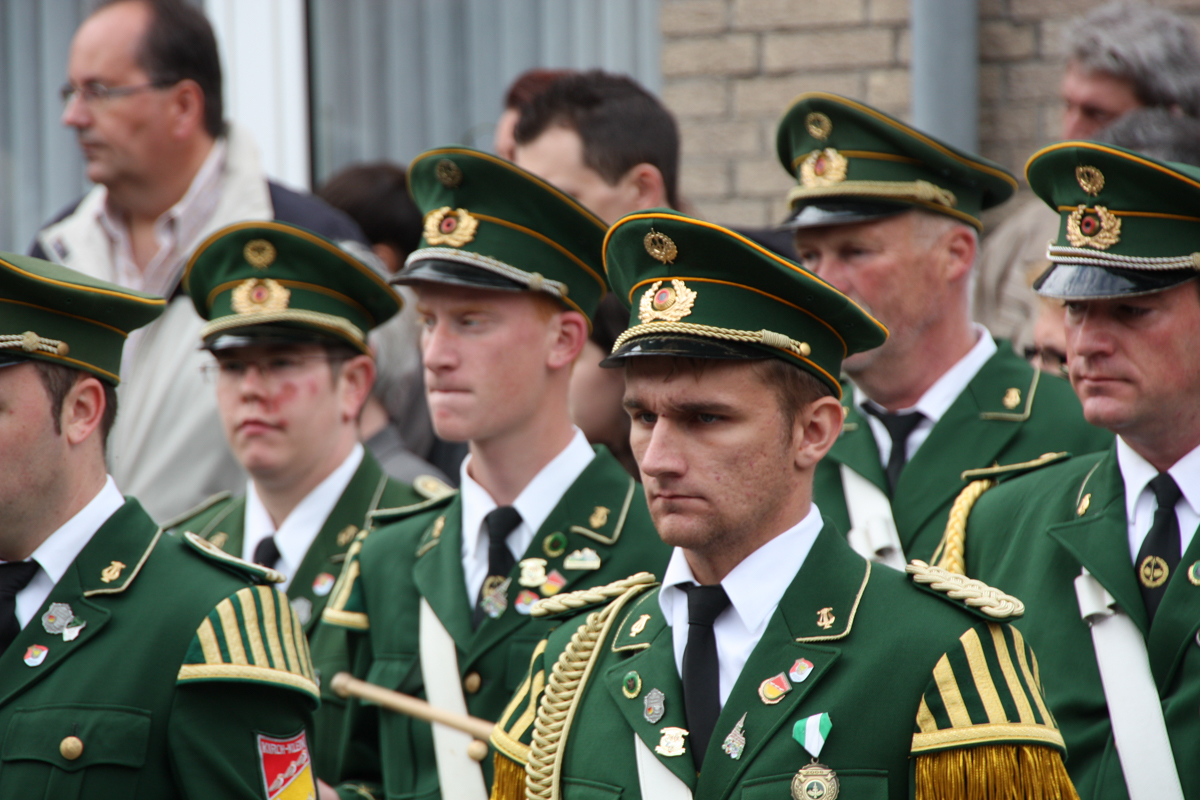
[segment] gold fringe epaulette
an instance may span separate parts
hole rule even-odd
[[[494,757],[494,774],[490,800],[525,800],[526,774],[525,765],[518,763],[500,752],[495,752]]]
[[[1020,600],[980,581],[968,578],[964,575],[950,572],[940,567],[931,566],[920,560],[913,560],[904,570],[911,576],[914,582],[946,595],[993,620],[1001,620],[1024,615],[1024,605]]]
[[[988,800],[992,798],[1024,798],[1028,800],[1080,800],[1059,754],[1054,748],[1038,745],[993,744],[969,748],[953,749],[917,756],[915,767],[915,800]]]
[[[633,586],[648,586],[656,581],[654,576],[647,572],[641,572],[603,586],[599,586],[544,598],[535,603],[529,614],[534,617],[546,617],[564,613],[572,613],[587,607],[607,602],[622,595]]]

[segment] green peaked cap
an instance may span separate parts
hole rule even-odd
[[[543,180],[499,157],[466,147],[444,147],[422,153],[409,165],[409,190],[424,216],[424,234],[421,247],[409,255],[405,268],[393,281],[398,283],[435,282],[511,291],[543,291],[590,319],[608,288],[603,276],[602,247],[607,225],[575,200]]]
[[[163,313],[166,304],[163,298],[134,291],[84,275],[68,268],[39,259],[0,251],[0,363],[10,363],[14,360],[36,359],[86,371],[113,385],[118,385],[123,346],[129,332],[151,322]]]
[[[1038,292],[1045,296],[1066,299],[1092,299],[1159,292],[1197,277],[1200,261],[1200,169],[1183,164],[1161,161],[1115,146],[1071,140],[1044,148],[1032,156],[1026,166],[1027,179],[1035,193],[1061,216],[1057,239],[1049,245],[1047,257],[1053,264],[1034,284]]]
[[[791,223],[796,227],[856,222],[916,207],[947,215],[981,229],[980,212],[1008,200],[1017,188],[1016,179],[1000,165],[958,149],[872,107],[838,95],[815,92],[800,95],[784,115],[778,126],[777,151],[782,165],[799,183],[787,195],[793,211]]]
[[[606,272],[614,290],[631,311],[631,327],[618,338],[610,360],[641,355],[676,355],[723,358],[779,358],[814,374],[841,397],[838,378],[845,356],[881,346],[887,338],[887,329],[845,295],[806,270],[730,230],[664,208],[631,214],[618,221],[609,231],[604,250]]]
[[[280,222],[243,222],[220,229],[199,245],[185,268],[183,284],[200,316],[209,321],[200,334],[207,344],[228,331],[248,332],[259,326],[270,326],[272,331],[294,329],[299,336],[316,333],[345,342],[369,355],[366,333],[393,316],[403,307],[399,295],[370,266],[336,243],[304,228]]]

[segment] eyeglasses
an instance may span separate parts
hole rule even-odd
[[[1052,347],[1046,347],[1026,346],[1023,350],[1024,358],[1034,366],[1044,371],[1063,376],[1068,376],[1066,354]]]
[[[64,106],[69,105],[74,97],[79,96],[82,102],[89,105],[135,94],[146,91],[164,88],[174,85],[173,82],[156,81],[149,83],[117,87],[109,87],[97,82],[90,82],[78,87],[68,82],[60,88],[60,95]]]
[[[208,380],[235,383],[244,379],[252,366],[256,370],[265,383],[276,385],[302,377],[310,362],[323,361],[330,362],[329,356],[324,353],[300,355],[274,355],[258,359],[219,358],[215,361],[204,364],[201,368],[202,372]]]

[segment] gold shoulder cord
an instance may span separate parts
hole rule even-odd
[[[618,613],[629,600],[656,582],[652,574],[640,573],[602,588],[619,596],[599,611],[591,613],[573,635],[550,672],[537,712],[526,773],[525,796],[528,800],[557,800],[560,796],[557,777],[561,768],[565,742],[579,699],[599,653],[598,643],[605,639]]]
[[[953,573],[965,574],[965,534],[969,515],[974,505],[983,494],[995,484],[992,480],[980,479],[971,482],[956,498],[949,515],[947,525],[942,539],[931,560],[936,566]]]

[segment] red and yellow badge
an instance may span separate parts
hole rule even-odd
[[[291,738],[281,739],[258,735],[257,740],[267,800],[311,800],[317,796],[316,786],[312,771],[305,733],[303,731]]]

